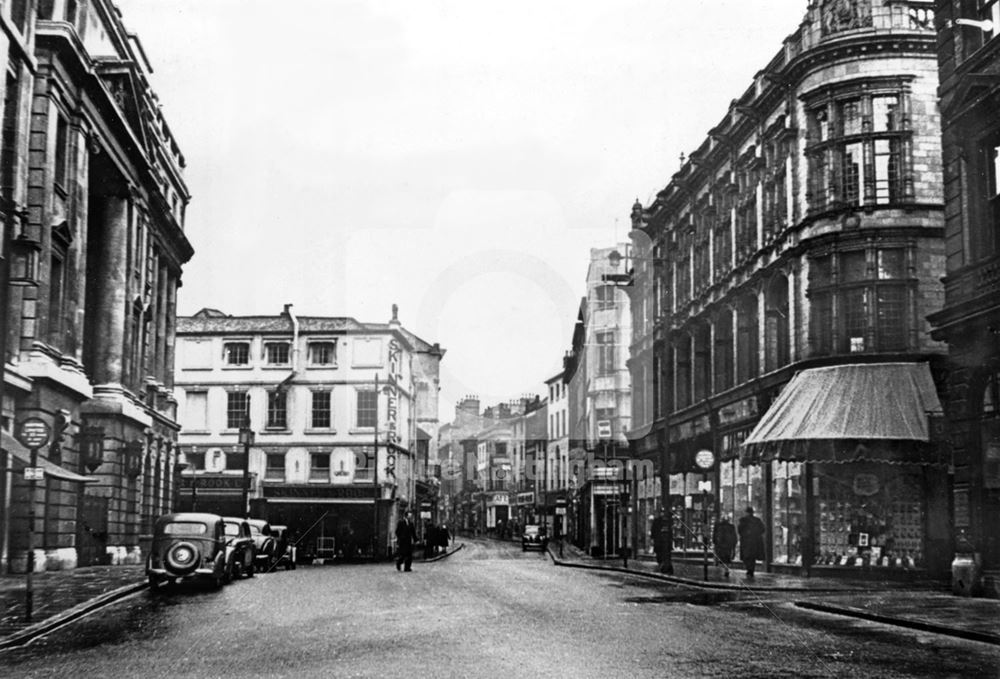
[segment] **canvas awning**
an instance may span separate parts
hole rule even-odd
[[[741,457],[749,463],[771,460],[792,460],[818,462],[845,462],[863,460],[903,463],[937,463],[937,446],[931,444],[928,415],[941,415],[942,409],[927,363],[870,363],[833,366],[800,371],[787,385],[744,442]]]
[[[66,469],[39,456],[37,460],[38,466],[44,470],[45,475],[61,480],[85,483],[95,483],[99,481],[95,478],[81,475]],[[4,431],[2,435],[2,451],[10,454],[25,466],[29,466],[31,462],[31,452],[26,448],[10,434]]]

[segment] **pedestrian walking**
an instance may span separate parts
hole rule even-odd
[[[717,523],[713,526],[713,543],[716,557],[723,566],[725,576],[729,577],[730,565],[734,554],[737,541],[737,532],[735,526],[731,523],[728,515],[722,515]]]
[[[656,515],[651,525],[651,534],[659,572],[666,574],[673,574],[672,559],[673,528],[671,518],[661,512]]]
[[[443,552],[447,552],[447,548],[450,540],[450,534],[449,530],[446,525],[442,524],[438,530],[438,535],[439,545]]]
[[[402,519],[398,522],[395,530],[395,534],[397,542],[397,548],[396,567],[398,571],[402,568],[407,572],[412,570],[413,549],[416,538],[415,528],[413,522],[412,512],[407,511]]]
[[[748,578],[754,577],[757,559],[763,559],[765,555],[764,540],[765,527],[762,521],[754,515],[754,508],[748,506],[745,515],[739,521],[738,528],[740,543],[740,557],[746,568],[746,574]]]

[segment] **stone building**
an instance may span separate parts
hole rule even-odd
[[[429,487],[434,473],[425,461],[437,459],[437,395],[439,388],[439,365],[445,350],[421,339],[401,325],[394,309],[389,323],[362,323],[347,317],[298,316],[287,306],[278,316],[231,316],[210,308],[177,320],[176,394],[182,415],[180,441],[188,467],[182,471],[178,508],[241,516],[247,514],[285,526],[300,539],[300,554],[318,558],[382,555],[391,552],[392,528],[404,509],[418,511],[420,500],[436,504],[437,498],[420,497],[420,486]],[[435,432],[433,445],[428,440],[424,426]]]
[[[944,309],[932,316],[933,336],[949,343],[947,402],[954,481],[952,500],[956,553],[977,562],[984,576],[982,583],[967,581],[964,589],[1000,597],[1000,538],[996,526],[1000,525],[1000,0],[960,1],[940,0],[934,4],[939,31],[938,48],[944,164],[945,237],[947,264]]]
[[[650,475],[640,481],[631,497],[636,503],[627,507],[621,501],[625,495],[624,462],[630,455],[628,439],[632,432],[632,397],[629,351],[632,336],[629,291],[616,276],[620,271],[619,257],[630,247],[623,242],[615,247],[591,248],[586,283],[586,296],[582,299],[571,350],[565,363],[569,394],[570,438],[570,477],[575,496],[568,509],[576,529],[573,536],[577,544],[592,553],[602,553],[627,541],[622,539],[622,518],[627,514],[632,517],[640,536],[644,534],[646,503],[656,497],[656,478]],[[623,460],[611,468],[609,460]],[[630,540],[635,540],[629,525],[627,532]]]
[[[4,269],[0,277],[3,369],[2,392],[3,438],[0,459],[0,555],[5,568],[23,572],[31,539],[36,570],[140,559],[140,537],[151,529],[153,518],[170,508],[175,479],[177,425],[171,393],[176,300],[183,265],[194,254],[182,228],[189,196],[182,174],[185,162],[150,83],[151,68],[137,36],[128,31],[116,6],[107,0],[87,2],[13,0],[3,4],[0,44],[7,57],[0,156]],[[33,460],[21,431],[26,427],[52,432]],[[26,481],[24,467],[33,465],[43,473],[41,480]],[[30,515],[35,518],[33,535],[28,532]]]
[[[946,461],[936,440],[944,345],[931,338],[926,317],[942,305],[945,250],[935,43],[931,3],[923,1],[813,0],[801,24],[740,95],[650,205],[633,207],[633,252],[623,265],[633,281],[634,420],[638,452],[660,462],[674,516],[675,551],[700,553],[703,538],[721,513],[737,518],[750,505],[767,524],[767,568],[893,575],[946,571],[951,558]]]

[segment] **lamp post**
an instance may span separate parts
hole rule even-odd
[[[48,444],[51,436],[51,427],[43,419],[36,417],[29,417],[22,421],[17,428],[18,439],[30,450],[30,466],[24,470],[25,479],[29,481],[28,514],[25,605],[25,619],[30,622],[33,612],[33,572],[35,565],[34,557],[35,501],[37,482],[42,476],[42,471],[38,466],[38,449]]]
[[[255,434],[249,425],[249,417],[247,417],[244,426],[239,429],[239,441],[242,445],[244,454],[243,469],[242,498],[242,507],[244,516],[249,517],[249,467],[250,449],[255,439]]]
[[[713,452],[707,449],[697,451],[694,464],[702,470],[703,479],[699,484],[699,488],[702,492],[702,516],[703,566],[703,574],[704,580],[708,581],[709,549],[710,534],[708,530],[709,514],[708,508],[709,496],[713,483],[709,479],[709,471],[714,465],[715,460]]]

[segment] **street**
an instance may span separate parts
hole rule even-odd
[[[779,596],[693,590],[623,575],[554,567],[545,554],[521,551],[518,545],[472,540],[461,551],[436,563],[415,562],[413,573],[398,573],[391,564],[318,566],[261,575],[214,591],[194,587],[138,594],[18,650],[0,654],[0,666],[5,677],[128,676],[163,677],[363,677],[410,676],[737,677],[784,676],[893,677],[998,676],[1000,650],[987,645],[804,611]]]

